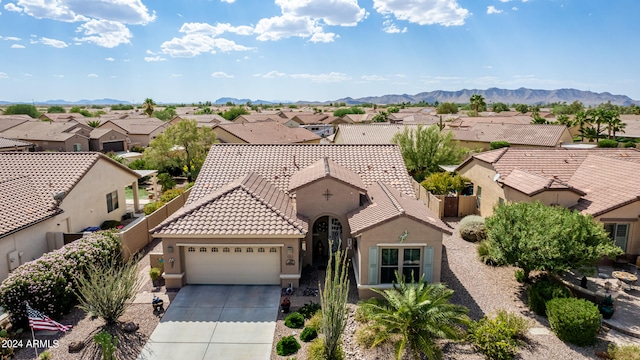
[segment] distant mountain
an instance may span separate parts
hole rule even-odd
[[[457,91],[444,91],[440,90],[420,93],[413,95],[389,95],[366,97],[354,99],[349,97],[336,100],[334,102],[344,102],[351,105],[366,103],[385,104],[395,104],[405,102],[417,103],[421,101],[432,103],[437,102],[469,103],[470,97],[475,94],[479,94],[483,96],[487,104],[498,102],[509,104],[544,104],[558,102],[571,103],[576,100],[581,102],[585,105],[597,105],[611,101],[612,104],[626,106],[633,104],[640,105],[640,101],[632,99],[624,95],[613,95],[607,92],[598,93],[573,89],[542,90],[522,88],[511,90],[495,88],[485,90],[471,89],[465,89]]]
[[[225,97],[224,98],[220,98],[215,101],[214,104],[220,105],[224,105],[230,102],[231,103],[239,105],[241,104],[245,104],[248,102],[250,102],[255,105],[259,105],[264,104],[268,105],[272,104],[276,104],[280,103],[276,101],[254,100],[246,99],[241,99]],[[282,102],[285,103],[291,103],[289,102]]]
[[[36,105],[60,105],[64,106],[81,105],[104,105],[127,104],[132,104],[131,102],[120,100],[106,98],[102,99],[89,100],[85,99],[75,101],[70,101],[59,99],[55,100],[51,100],[30,102],[18,102],[0,101],[0,105],[9,105],[19,103],[32,103]]]

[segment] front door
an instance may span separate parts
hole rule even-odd
[[[332,250],[335,251],[341,246],[342,226],[339,220],[330,216],[322,216],[316,220],[313,226],[313,233],[312,237],[313,243],[313,266],[326,266],[330,249],[328,244],[332,244]]]

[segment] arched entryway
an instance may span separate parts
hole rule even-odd
[[[333,243],[333,251],[336,251],[341,246],[342,236],[342,225],[337,218],[330,216],[321,216],[314,222],[312,239],[313,251],[312,261],[314,266],[326,266],[328,260],[329,250],[329,244]]]

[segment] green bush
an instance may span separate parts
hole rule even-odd
[[[104,360],[115,360],[116,358],[115,353],[117,349],[118,339],[107,332],[107,331],[103,330],[96,334],[93,338],[95,343],[101,347]]]
[[[598,143],[597,147],[600,148],[617,148],[618,146],[618,142],[614,140],[606,139],[601,139],[603,140],[599,140]]]
[[[149,273],[150,277],[152,281],[155,281],[159,279],[161,275],[161,271],[159,268],[151,267]]]
[[[294,312],[286,317],[285,320],[285,326],[289,327],[290,328],[302,328],[304,325],[305,319],[303,315],[297,312]]]
[[[625,148],[634,148],[636,147],[636,143],[634,142],[625,142],[623,146]]]
[[[570,298],[556,298],[546,302],[547,314],[551,329],[561,340],[581,346],[586,346],[595,343],[597,333],[600,327],[602,317],[596,305],[584,299]]]
[[[490,143],[490,150],[492,150],[506,147],[510,147],[510,143],[506,141],[495,141]]]
[[[312,327],[305,327],[303,331],[302,331],[300,335],[300,339],[304,342],[308,342],[316,338],[317,338],[318,334],[317,333],[317,329],[316,329]]]
[[[468,215],[461,220],[458,229],[461,236],[464,240],[472,242],[476,242],[481,241],[486,239],[486,230],[484,218],[480,216],[474,215]]]
[[[322,320],[322,311],[318,311],[316,314],[311,317],[307,323],[307,327],[315,328],[318,331],[320,331]]]
[[[516,269],[514,273],[516,279],[519,283],[523,283],[527,280],[524,271],[521,269]]]
[[[504,265],[504,261],[500,259],[502,258],[496,252],[496,250],[489,241],[484,240],[478,243],[477,250],[478,256],[481,262],[485,263],[486,265],[497,266]]]
[[[160,196],[160,201],[166,203],[179,196],[184,193],[185,189],[170,189],[166,191]]]
[[[610,344],[608,350],[609,359],[616,360],[640,360],[640,345],[625,345],[621,346],[613,344]]]
[[[156,201],[145,204],[143,210],[145,214],[145,215],[149,215],[161,208],[161,207],[165,205],[165,203],[161,201]]]
[[[307,347],[307,360],[327,360],[328,358],[326,353],[326,349],[323,342],[321,338],[317,338],[310,343]],[[330,360],[341,360],[345,359],[344,354],[342,348],[339,344],[334,353],[334,357]]]
[[[25,263],[13,271],[0,285],[0,304],[10,315],[10,322],[18,328],[27,326],[27,318],[26,309],[24,304],[28,301],[31,307],[42,312],[55,319],[67,313],[77,302],[74,284],[77,277],[84,276],[90,264],[120,256],[121,244],[118,235],[108,231],[102,231],[89,234],[52,252],[46,253],[36,260]]]
[[[281,356],[287,356],[296,353],[301,346],[297,341],[294,336],[285,336],[279,341],[276,346],[277,354]]]
[[[303,315],[305,319],[309,319],[313,317],[320,309],[321,311],[321,305],[312,301],[310,301],[310,302],[306,304],[297,311],[299,313]]]
[[[101,230],[115,229],[116,228],[121,225],[120,221],[114,220],[106,220],[100,225]]]
[[[528,303],[529,308],[537,314],[544,316],[546,313],[546,304],[549,300],[557,298],[567,298],[571,296],[570,291],[565,287],[559,284],[552,282],[545,278],[544,278],[537,281],[530,286],[527,291]]]
[[[530,324],[527,320],[514,314],[503,311],[499,311],[496,316],[492,319],[485,316],[477,322],[472,322],[468,330],[468,339],[478,351],[485,355],[488,359],[505,360],[513,359],[518,354],[518,347],[522,344]]]

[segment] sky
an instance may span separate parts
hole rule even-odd
[[[640,0],[227,0],[0,0],[0,101],[20,102],[109,98],[138,103],[149,97],[157,102],[190,103],[213,101],[222,97],[274,101],[330,101],[346,97],[354,98],[392,94],[413,94],[437,90],[486,89],[493,87],[515,89],[522,87],[547,90],[570,88],[624,95],[640,101],[640,49],[638,45]]]

